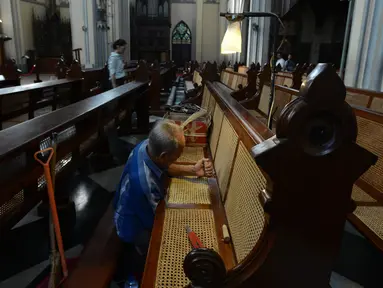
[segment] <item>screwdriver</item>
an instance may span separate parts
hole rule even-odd
[[[185,226],[185,227],[188,234],[189,240],[193,248],[204,248],[204,247],[201,241],[198,237],[188,225]]]

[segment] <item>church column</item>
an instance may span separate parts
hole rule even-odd
[[[203,33],[203,8],[204,4],[202,0],[198,0],[196,1],[197,9],[196,29],[196,61],[201,62],[202,62],[202,39]]]
[[[250,21],[248,37],[249,37],[248,44],[248,61],[247,65],[249,65],[253,62],[257,63],[258,62],[262,65],[269,61],[269,50],[270,28],[270,18],[250,18]],[[265,0],[252,0],[250,6],[250,11],[254,11],[271,12],[271,1]]]
[[[2,24],[1,22],[2,29],[2,33],[12,38],[12,40],[5,42],[6,57],[15,59],[17,64],[21,64],[22,61],[21,58],[23,54],[23,46],[21,26],[20,11],[20,5],[19,1],[9,0],[0,0],[0,9]]]
[[[117,8],[119,9],[119,17],[118,22],[115,22],[119,25],[118,32],[119,38],[125,39],[128,43],[127,50],[126,48],[125,56],[127,60],[131,60],[131,52],[130,21],[130,0],[119,0],[119,4]]]
[[[219,29],[220,35],[220,40],[219,45],[221,45],[222,41],[226,31],[228,22],[225,17],[220,17],[219,20],[219,25],[220,31]],[[220,13],[224,13],[227,12],[227,1],[223,0],[221,0],[219,6],[219,11]],[[220,62],[225,61],[225,55],[220,53],[220,57],[219,58]],[[219,50],[221,53],[221,46],[219,46]]]
[[[80,52],[82,64],[87,68],[93,68],[95,64],[95,17],[94,0],[79,0],[77,1],[71,1],[70,6],[71,34],[72,32],[72,48],[75,49],[80,48],[83,50]]]
[[[383,28],[383,1],[377,0],[361,0],[355,2],[348,52],[345,75],[345,82],[346,86],[383,91]]]

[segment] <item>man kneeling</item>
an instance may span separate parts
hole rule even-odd
[[[116,192],[115,205],[115,216],[114,218],[118,236],[126,245],[124,259],[130,263],[128,270],[136,272],[142,271],[144,266],[154,220],[155,212],[159,201],[164,198],[164,176],[189,176],[210,177],[213,173],[213,168],[211,162],[207,159],[201,159],[194,165],[179,165],[173,164],[181,155],[185,146],[185,137],[181,127],[170,122],[164,121],[159,121],[151,131],[148,139],[137,145],[130,155],[122,175],[119,186]]]

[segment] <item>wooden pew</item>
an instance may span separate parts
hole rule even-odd
[[[164,115],[164,109],[163,105],[170,103],[173,98],[169,99],[170,95],[171,95],[171,91],[174,86],[174,81],[176,80],[175,75],[175,71],[176,67],[171,63],[167,63],[161,68],[158,63],[154,63],[151,68],[150,77],[151,82],[149,94],[151,114],[158,115]],[[167,101],[163,103],[161,101],[162,96],[167,96]]]
[[[281,117],[276,136],[234,99],[230,95],[232,90],[220,82],[206,81],[202,106],[208,110],[213,119],[208,147],[189,147],[181,157],[197,161],[196,154],[211,157],[217,176],[211,179],[171,178],[167,191],[166,201],[160,202],[157,210],[143,279],[141,287],[305,287],[328,287],[331,271],[341,242],[346,214],[352,211],[351,193],[353,182],[376,161],[376,156],[355,144],[357,132],[355,117],[345,102],[345,90],[342,82],[327,65],[316,67],[318,78],[308,76],[306,84],[301,90],[302,98],[292,103]],[[330,121],[331,125],[340,121],[344,124],[329,133],[340,137],[333,141],[319,136],[316,121]],[[189,225],[201,240],[205,248],[192,249],[184,226]],[[321,86],[325,88],[327,94],[324,98],[314,90]],[[332,120],[328,120],[324,114],[318,115],[319,110],[331,114]],[[308,134],[298,124],[303,122],[307,124]],[[224,234],[223,224],[228,227],[229,235]],[[331,85],[321,85],[322,81]]]
[[[15,59],[8,59],[1,65],[0,69],[0,73],[4,78],[4,80],[0,81],[0,88],[10,87],[15,86],[19,86],[20,84],[20,79],[21,71],[17,68]]]
[[[42,168],[33,158],[33,154],[40,149],[42,144],[48,142],[53,133],[58,133],[57,161],[56,170],[56,187],[67,181],[68,173],[73,172],[78,168],[83,159],[93,152],[104,151],[107,144],[107,134],[110,129],[123,128],[131,117],[129,113],[135,102],[147,103],[149,83],[146,66],[142,65],[140,74],[147,76],[142,79],[138,78],[134,81],[112,90],[84,100],[0,132],[0,138],[7,141],[0,141],[0,182],[3,188],[0,194],[0,233],[2,238],[7,236],[7,232],[33,207],[43,199],[46,194]],[[91,239],[86,244],[81,256],[64,287],[95,287],[110,280],[113,274],[118,255],[120,244],[114,230],[111,205],[101,220]],[[61,199],[67,195],[56,194],[56,199]],[[87,274],[92,270],[93,274]],[[96,286],[91,285],[96,282]]]
[[[26,120],[34,119],[36,110],[46,107],[51,106],[53,111],[63,105],[76,102],[82,99],[81,85],[83,81],[80,79],[63,79],[59,80],[47,81],[45,82],[0,89],[0,128],[2,130],[3,122],[8,121],[17,117],[27,114]],[[51,95],[48,96],[44,93],[48,90],[52,91]],[[16,123],[22,122],[23,120],[18,119]],[[65,92],[60,90],[65,87]]]
[[[352,197],[356,204],[356,210],[347,216],[350,222],[368,239],[379,249],[383,252],[383,231],[380,224],[383,222],[383,189],[381,183],[381,174],[383,170],[383,114],[363,107],[354,105],[356,103],[360,104],[360,101],[354,102],[358,95],[365,95],[367,100],[363,103],[371,103],[376,99],[381,99],[381,93],[357,89],[357,94],[350,98],[350,91],[356,91],[352,88],[346,87],[346,101],[351,105],[356,116],[359,134],[356,142],[363,147],[379,156],[377,164],[364,174],[355,184],[353,190]],[[275,101],[278,108],[274,114],[274,121],[277,122],[283,109],[286,105],[300,96],[300,92],[294,89],[276,85]],[[267,101],[267,95],[263,95],[263,102]],[[253,114],[256,111],[249,111]]]

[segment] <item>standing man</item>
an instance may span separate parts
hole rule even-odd
[[[127,43],[124,39],[119,39],[114,42],[112,47],[114,51],[111,54],[108,61],[109,76],[109,80],[111,81],[112,88],[115,88],[124,84],[125,83],[125,79],[124,62],[123,55],[125,51]]]
[[[164,199],[164,179],[166,175],[171,176],[188,176],[209,177],[213,175],[213,170],[212,163],[207,159],[201,159],[194,165],[179,165],[173,164],[181,155],[185,146],[185,137],[182,128],[176,124],[166,121],[160,121],[154,127],[149,134],[149,138],[136,146],[130,155],[122,175],[119,186],[116,192],[115,205],[115,212],[114,219],[118,236],[123,241],[125,246],[124,257],[124,270],[129,270],[130,273],[135,272],[139,274],[143,271],[148,248],[156,210],[158,204],[160,200]]]
[[[286,71],[290,72],[294,71],[295,67],[295,63],[292,59],[292,54],[289,54],[288,57],[288,59],[285,64],[285,68],[284,71]]]

